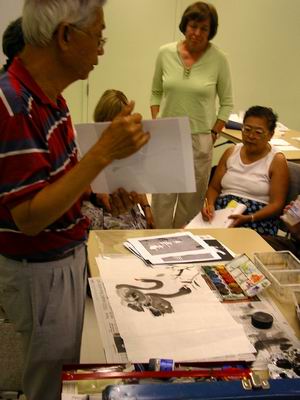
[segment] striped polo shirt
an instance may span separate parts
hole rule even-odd
[[[88,221],[81,213],[81,200],[76,201],[66,213],[36,236],[27,236],[19,231],[11,216],[10,209],[23,202],[33,197],[42,189],[60,178],[76,165],[78,153],[74,137],[74,132],[68,108],[62,96],[57,97],[57,103],[52,102],[43,92],[23,65],[20,59],[16,58],[8,71],[0,77],[0,254],[10,256],[51,258],[69,250],[86,240]]]

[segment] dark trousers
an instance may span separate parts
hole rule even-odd
[[[284,237],[278,236],[263,236],[263,237],[268,243],[271,247],[277,251],[282,251],[287,250],[291,252],[299,259],[300,259],[300,242],[293,238]]]

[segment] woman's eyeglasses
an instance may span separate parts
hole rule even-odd
[[[242,133],[244,133],[246,135],[250,135],[252,133],[257,137],[263,137],[267,132],[262,129],[262,128],[255,127],[248,125],[243,125],[242,128]]]

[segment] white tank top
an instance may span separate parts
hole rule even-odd
[[[265,157],[250,164],[244,164],[240,157],[240,152],[243,145],[244,144],[240,143],[235,146],[232,154],[228,159],[226,164],[227,170],[221,181],[222,190],[220,195],[223,196],[229,194],[253,200],[267,204],[269,201],[269,194],[270,187],[269,168],[275,154],[279,152],[273,145],[271,149]]]

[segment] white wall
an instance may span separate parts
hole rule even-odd
[[[220,15],[220,29],[216,38],[215,42],[228,53],[231,66],[234,90],[235,107],[236,111],[243,109],[255,104],[267,105],[273,107],[279,115],[279,119],[289,127],[300,131],[300,75],[299,71],[300,59],[300,0],[214,0],[213,2],[216,6]]]
[[[91,119],[94,107],[104,90],[112,88],[122,90],[129,98],[136,100],[136,110],[142,112],[145,117],[150,118],[149,107],[149,101],[152,76],[156,53],[160,45],[173,40],[174,36],[174,26],[176,18],[176,1],[172,0],[109,0],[105,8],[105,17],[107,28],[103,35],[109,38],[105,48],[105,55],[99,58],[99,64],[89,78],[89,91],[88,114]]]
[[[87,119],[86,106],[87,101],[86,92],[86,82],[80,81],[82,82],[77,82],[70,86],[64,93],[68,100],[70,108],[73,113],[73,117],[74,123],[84,121]],[[0,37],[2,38],[3,33],[9,23],[20,16],[22,12],[23,0],[0,0]],[[5,64],[6,58],[2,52],[2,42],[1,40],[0,57],[0,65]]]
[[[227,53],[231,67],[234,91],[235,111],[243,110],[254,104],[270,105],[278,112],[280,121],[292,129],[300,130],[300,26],[299,22],[300,8],[300,0],[210,0],[218,10],[220,22],[219,30],[214,42]],[[99,64],[91,74],[89,80],[89,96],[87,96],[87,81],[74,83],[64,93],[69,103],[74,122],[91,120],[93,109],[98,99],[104,90],[110,88],[121,89],[132,99],[136,100],[136,110],[142,112],[145,118],[150,118],[149,101],[151,82],[156,55],[159,46],[170,41],[176,40],[181,37],[178,28],[178,24],[183,11],[194,0],[108,0],[105,10],[105,15],[107,28],[105,34],[109,39],[104,57],[99,58]],[[10,21],[20,15],[22,0],[0,0],[1,7],[0,20],[0,35]]]
[[[231,67],[234,92],[235,111],[244,110],[254,104],[268,105],[278,112],[280,121],[292,129],[300,130],[300,75],[299,71],[300,61],[300,26],[299,22],[300,0],[211,0],[218,10],[220,22],[219,30],[214,42],[227,53]],[[123,90],[131,98],[135,99],[137,104],[136,109],[142,112],[145,118],[149,118],[149,100],[151,81],[157,49],[161,44],[178,39],[181,35],[177,27],[183,11],[192,2],[189,0],[109,0],[105,8],[108,42],[105,56],[100,59],[98,68],[90,75],[90,95],[88,103],[88,118],[91,119],[92,111],[100,95],[106,88],[115,88]]]

